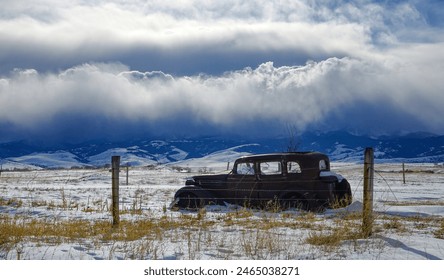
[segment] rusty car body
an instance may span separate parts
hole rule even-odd
[[[187,180],[184,187],[180,188],[175,194],[172,206],[181,209],[197,209],[206,205],[217,204],[221,205],[232,204],[249,207],[272,207],[282,209],[296,208],[311,211],[334,207],[344,207],[350,204],[352,200],[350,185],[346,179],[330,170],[330,161],[326,155],[318,152],[293,152],[287,153],[261,154],[241,157],[235,161],[232,169],[228,174],[206,175],[195,176]]]

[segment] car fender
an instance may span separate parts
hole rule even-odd
[[[337,180],[340,184],[344,179],[345,178],[341,175],[331,171],[321,171],[319,175],[322,180],[329,181],[333,179],[333,180]]]
[[[205,190],[198,186],[193,185],[189,185],[179,189],[176,193],[174,197],[176,201],[182,194],[186,193],[190,193],[194,195],[202,200],[203,204],[207,204],[212,201],[216,201],[213,195],[209,192]]]

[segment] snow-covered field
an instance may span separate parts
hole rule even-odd
[[[342,163],[332,163],[332,169],[347,178],[351,184],[354,196],[353,203],[345,209],[328,210],[323,213],[306,213],[297,211],[271,212],[228,206],[208,207],[199,212],[173,211],[168,208],[174,194],[184,183],[185,178],[203,172],[221,172],[227,170],[227,162],[223,160],[206,165],[204,161],[187,162],[183,164],[130,168],[127,186],[125,168],[120,171],[120,228],[112,228],[111,201],[111,174],[108,169],[71,169],[16,171],[1,171],[0,180],[0,259],[60,259],[67,260],[90,259],[362,259],[418,260],[425,259],[444,259],[444,168],[442,164],[407,164],[406,185],[403,181],[401,164],[380,164],[375,166],[374,199],[375,220],[371,238],[360,237],[363,181],[363,168],[362,164]],[[109,229],[107,235],[97,228],[100,223]],[[48,233],[52,227],[59,229],[57,233]],[[72,224],[77,221],[78,225],[73,232]],[[70,223],[71,227],[66,229],[61,225]]]

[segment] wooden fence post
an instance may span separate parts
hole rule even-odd
[[[406,164],[402,163],[403,177],[403,184],[406,184],[405,171],[405,165]]]
[[[113,223],[113,227],[117,227],[118,226],[120,222],[119,211],[119,180],[120,156],[112,156],[112,209]]]
[[[126,166],[126,185],[129,185],[129,165],[131,164],[127,163]]]
[[[373,215],[373,191],[374,169],[374,155],[373,148],[366,148],[364,158],[364,182],[363,205],[363,217],[362,232],[365,238],[369,237],[372,233]]]

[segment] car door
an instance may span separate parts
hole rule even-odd
[[[228,178],[228,186],[231,192],[232,197],[228,199],[229,202],[234,203],[241,205],[249,204],[257,199],[257,184],[255,168],[255,163],[252,161],[246,161],[242,162],[239,162],[235,164],[232,174]]]
[[[267,161],[263,161],[258,163],[258,168],[259,172],[257,177],[258,183],[258,198],[262,205],[269,204],[274,201],[277,201],[282,190],[286,180],[284,176],[283,169],[283,163],[279,160],[271,160]]]

